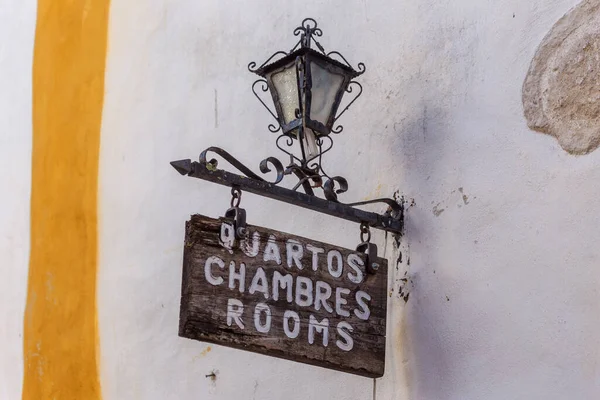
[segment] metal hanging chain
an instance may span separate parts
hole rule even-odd
[[[239,188],[235,187],[232,187],[231,192],[232,198],[230,204],[231,208],[238,208],[240,204],[241,200],[242,192]]]
[[[371,238],[371,234],[369,225],[365,223],[361,223],[360,228],[360,238],[362,243],[369,243]],[[365,237],[366,234],[366,239]]]

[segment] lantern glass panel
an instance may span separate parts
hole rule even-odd
[[[282,70],[272,73],[271,78],[272,83],[275,88],[282,114],[279,118],[283,118],[284,123],[288,124],[296,119],[295,110],[299,108],[298,103],[298,87],[295,63],[292,63]]]
[[[333,107],[338,93],[345,80],[344,75],[336,74],[322,67],[315,62],[311,62],[311,77],[312,83],[311,92],[312,92],[310,108],[310,119],[317,121],[325,125],[328,123],[331,113],[334,112]]]

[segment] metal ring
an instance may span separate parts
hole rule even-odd
[[[368,224],[364,223],[361,223],[360,228],[361,233],[360,236],[361,240],[363,243],[367,243],[370,242],[371,236],[370,228]],[[366,234],[366,238],[365,240],[365,236]]]
[[[240,189],[238,188],[233,187],[231,190],[231,192],[232,198],[230,204],[232,208],[237,207],[235,208],[239,207],[242,193]]]

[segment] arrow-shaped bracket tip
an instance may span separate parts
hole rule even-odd
[[[190,159],[185,159],[183,160],[179,160],[170,162],[171,165],[182,175],[187,175],[192,172],[192,163]]]

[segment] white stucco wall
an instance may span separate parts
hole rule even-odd
[[[566,154],[553,138],[530,131],[522,114],[521,87],[537,46],[556,21],[578,2],[574,0],[520,0],[316,1],[170,1],[112,0],[100,158],[99,260],[98,301],[102,398],[108,399],[232,399],[517,400],[600,399],[600,229],[600,151],[579,157]],[[191,213],[221,216],[229,205],[229,189],[178,175],[169,164],[172,159],[193,158],[210,145],[223,147],[255,170],[265,156],[279,155],[267,126],[271,121],[249,89],[255,77],[245,69],[250,61],[261,62],[278,49],[288,50],[294,44],[293,29],[308,15],[318,20],[325,49],[341,51],[351,63],[365,62],[368,71],[360,78],[365,93],[341,119],[345,128],[325,162],[329,171],[347,177],[350,187],[341,200],[354,201],[399,193],[416,203],[407,210],[406,233],[397,249],[392,238],[374,231],[374,239],[390,262],[390,287],[386,375],[374,380],[183,339],[177,336],[184,223]],[[19,399],[22,376],[21,330],[27,277],[29,175],[31,136],[30,79],[36,4],[28,0],[10,12],[23,17],[9,26],[0,23],[0,37],[9,35],[19,43],[0,46],[0,88],[0,124],[0,186],[6,195],[0,204],[0,266],[8,280],[0,281],[0,302],[9,323],[1,326],[0,399]],[[358,225],[246,194],[241,201],[251,223],[351,248],[359,242]],[[398,293],[410,293],[407,303]],[[216,380],[204,377],[215,371]]]
[[[23,351],[22,340],[29,257],[29,207],[31,180],[31,140],[32,118],[31,114],[32,68],[32,59],[36,13],[36,3],[31,0],[19,1],[1,0],[0,5],[0,82],[0,268],[0,349],[0,399],[20,399],[23,373]]]
[[[292,45],[291,30],[306,16],[316,16],[324,31],[323,46],[341,51],[353,62],[364,61],[369,69],[361,80],[366,92],[344,119],[345,128],[328,160],[329,169],[350,178],[349,200],[391,194],[396,190],[417,202],[408,212],[402,264],[394,265],[399,253],[386,243],[395,291],[390,300],[388,371],[375,387],[377,399],[592,399],[600,395],[600,346],[598,242],[599,152],[579,159],[565,154],[552,139],[529,132],[523,119],[520,90],[533,53],[546,32],[576,1],[499,1],[494,3],[467,0],[403,2],[251,2],[220,1],[159,3],[114,1],[110,31],[113,38],[109,59],[102,153],[102,260],[100,292],[104,391],[110,398],[193,398],[197,396],[223,399],[372,398],[374,381],[232,350],[191,342],[176,337],[183,223],[190,213],[223,214],[229,198],[228,189],[181,178],[167,165],[170,160],[193,157],[210,145],[222,146],[251,166],[275,151],[265,124],[271,121],[248,89],[254,77],[244,69],[249,61],[261,61],[273,51]],[[243,200],[251,222],[351,247],[358,241],[358,226],[248,195]],[[397,295],[398,279],[408,270],[410,295],[407,305]],[[203,377],[215,369],[219,371],[215,382]],[[377,241],[385,248],[382,234]]]

